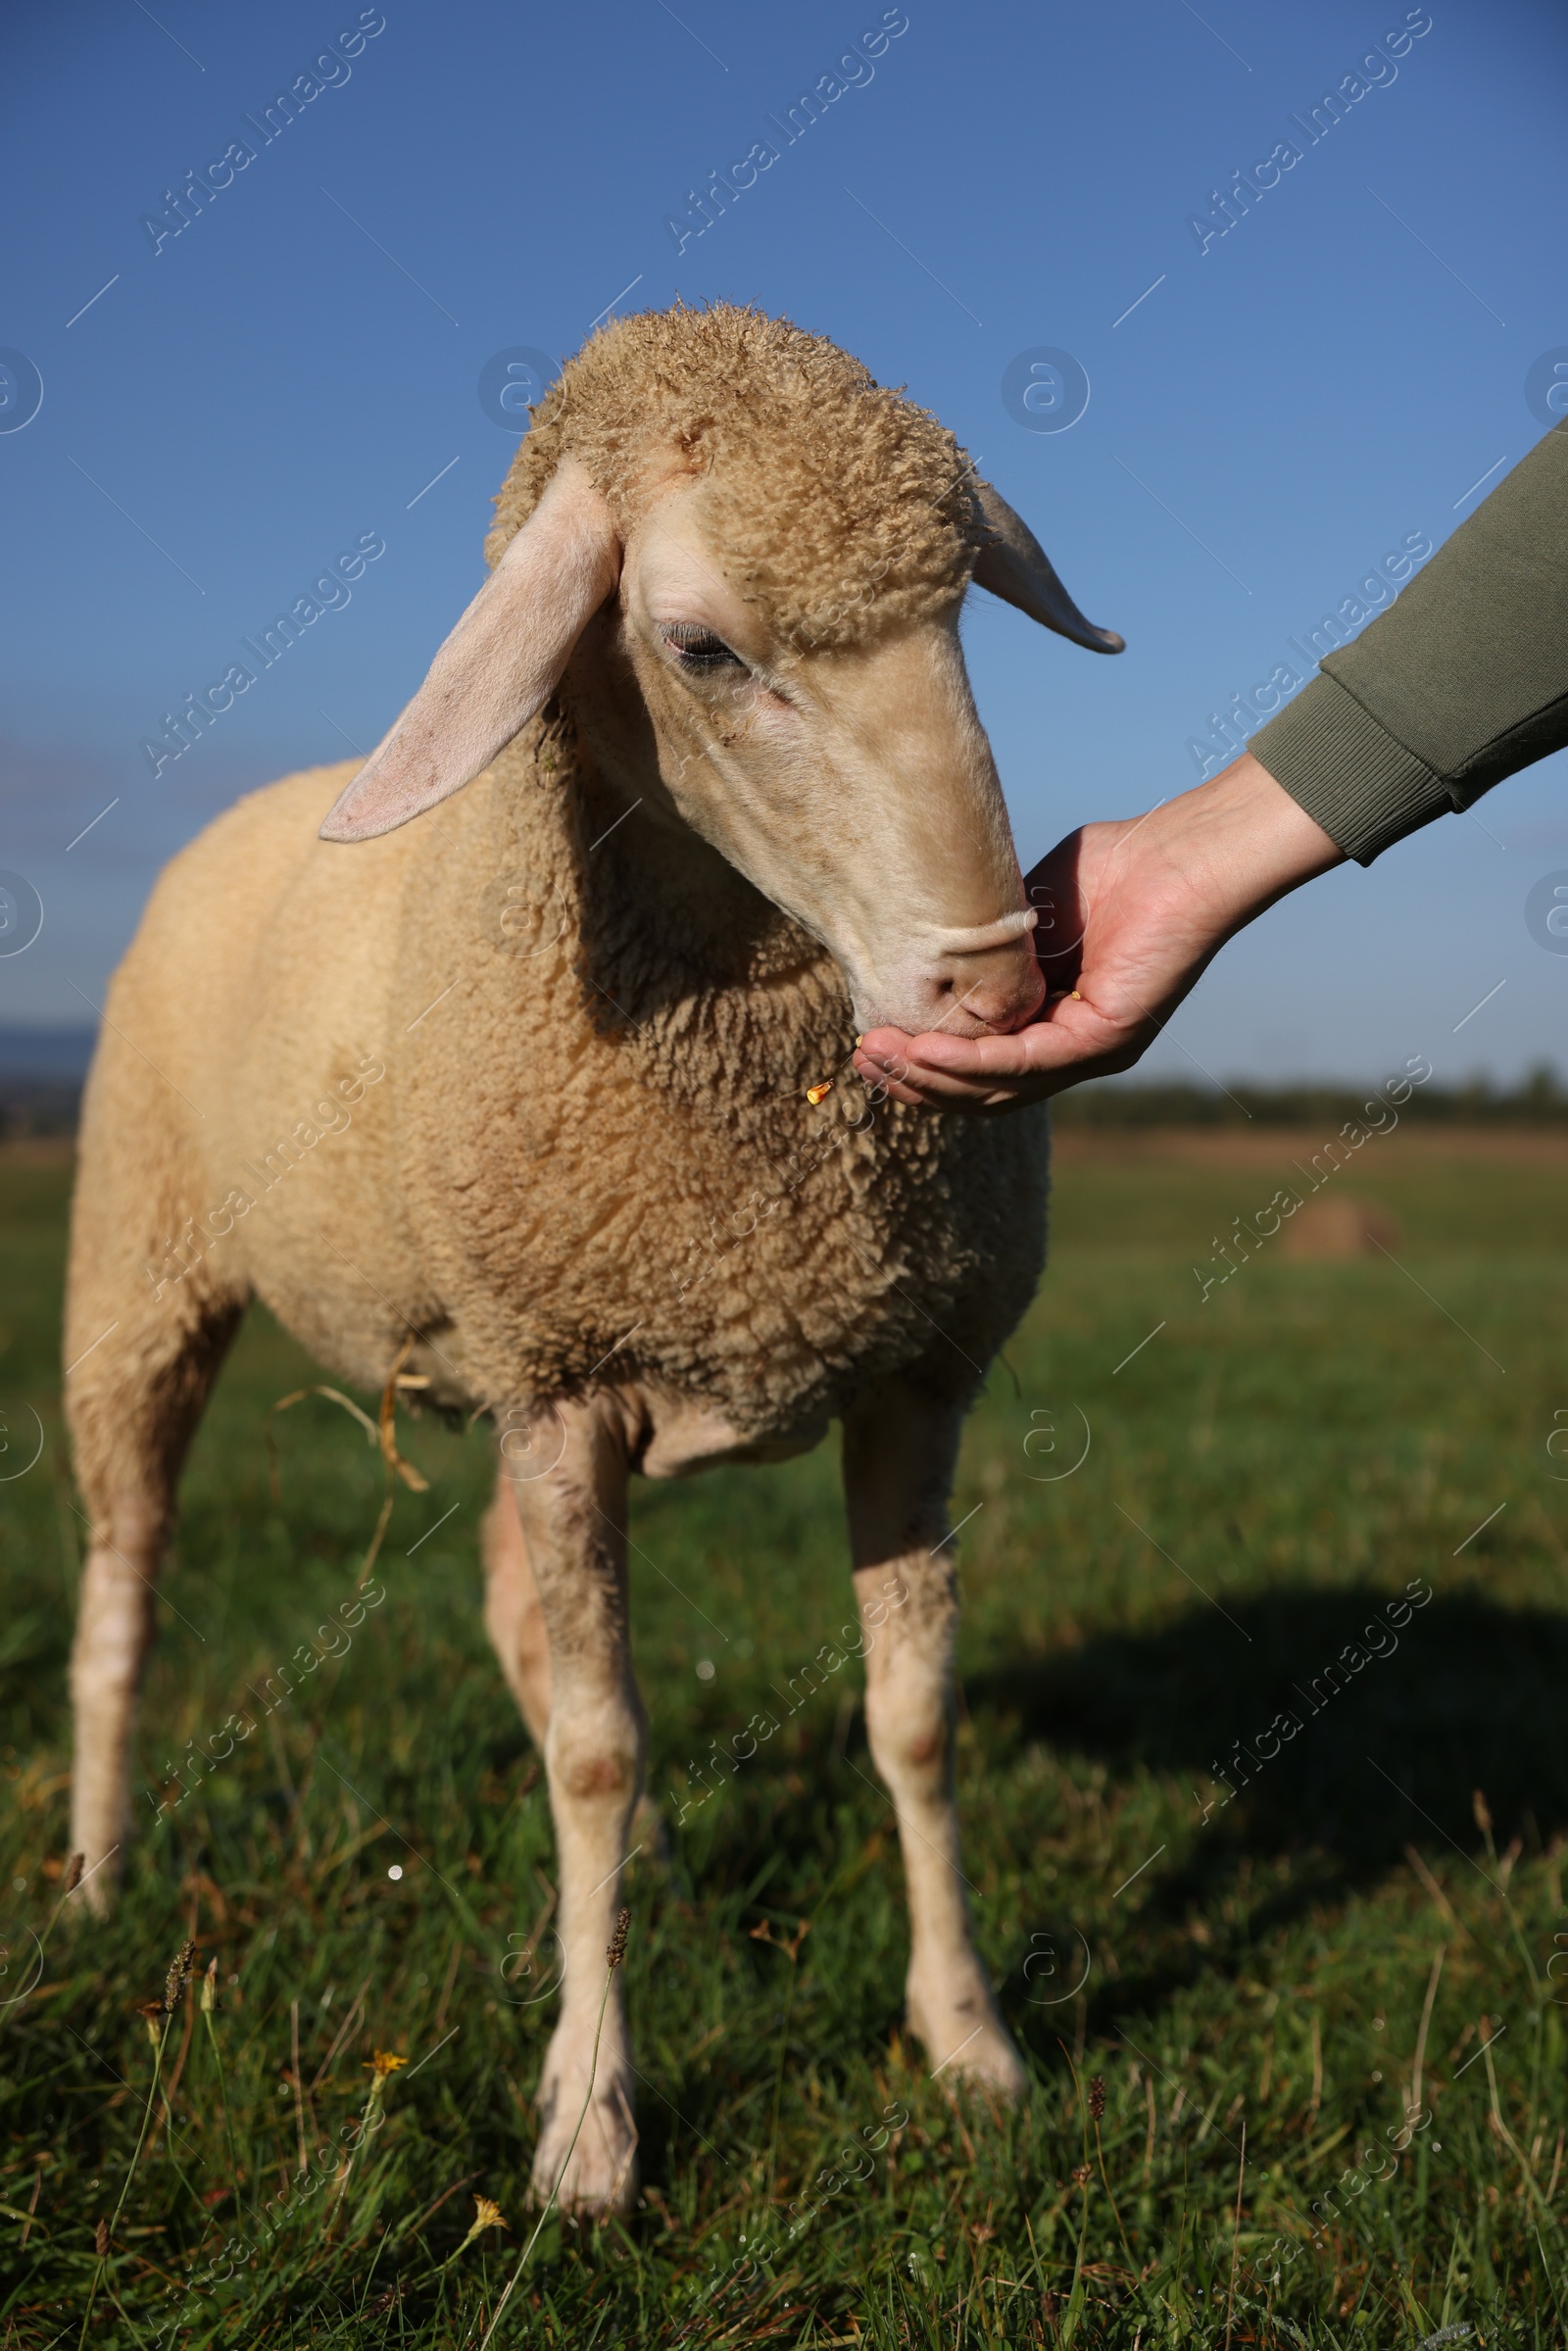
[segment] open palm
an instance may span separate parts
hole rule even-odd
[[[1227,939],[1291,888],[1342,859],[1336,845],[1253,759],[1246,756],[1221,776],[1140,818],[1089,824],[1066,836],[1025,878],[1030,901],[1040,911],[1035,948],[1049,986],[1045,1004],[1031,1024],[1009,1035],[961,1039],[935,1031],[911,1039],[891,1028],[869,1032],[856,1051],[857,1069],[902,1102],[986,1113],[1007,1111],[1079,1083],[1124,1070],[1135,1063]]]

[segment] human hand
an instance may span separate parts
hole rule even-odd
[[[1344,859],[1336,844],[1255,759],[1246,753],[1220,775],[1137,819],[1090,824],[1067,836],[1026,876],[1026,890],[1041,913],[1034,940],[1049,993],[1033,1023],[1009,1035],[961,1039],[934,1031],[911,1039],[888,1027],[870,1032],[858,1044],[854,1061],[861,1077],[905,1102],[995,1114],[1040,1101],[1076,1083],[1124,1070],[1136,1062],[1226,940],[1289,891]]]

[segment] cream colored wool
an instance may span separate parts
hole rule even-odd
[[[1043,1112],[998,1121],[944,1120],[890,1102],[873,1108],[852,1076],[812,1108],[806,1085],[846,1063],[854,1032],[832,961],[739,880],[715,920],[642,871],[635,819],[585,860],[595,810],[578,784],[565,717],[534,723],[481,780],[427,819],[348,853],[318,844],[316,827],[352,767],[310,770],[241,801],[177,857],[162,878],[106,1004],[106,1026],[84,1101],[66,1360],[117,1327],[73,1375],[67,1393],[84,1494],[96,1518],[120,1483],[138,1484],[148,1424],[190,1341],[257,1296],[337,1375],[378,1390],[411,1329],[422,1335],[413,1365],[450,1401],[490,1406],[578,1391],[612,1348],[617,1377],[646,1377],[719,1409],[746,1436],[783,1436],[825,1421],[880,1373],[912,1365],[943,1395],[965,1398],[1030,1298],[1043,1257],[1046,1132]],[[264,1161],[368,1055],[386,1064],[386,1078],[268,1189]],[[236,1191],[253,1201],[179,1279],[168,1246]]]
[[[536,2185],[584,2210],[626,2203],[634,2181],[630,2073],[617,1988],[609,2014],[591,2125],[561,2179],[593,2041],[605,1926],[640,1779],[643,1727],[625,1642],[623,1477],[799,1449],[844,1415],[853,1557],[867,1626],[871,1748],[898,1805],[911,1900],[910,2018],[940,2062],[1010,2092],[1023,2079],[967,1936],[951,1787],[952,1560],[943,1514],[962,1412],[1032,1294],[1044,1255],[1048,1132],[1043,1108],[999,1121],[947,1118],[869,1100],[849,1067],[855,1027],[841,970],[820,943],[677,818],[615,791],[590,755],[584,677],[613,677],[655,800],[654,738],[684,687],[663,678],[646,709],[648,652],[620,653],[612,605],[597,620],[600,669],[571,664],[552,698],[469,787],[400,829],[345,847],[317,837],[353,765],[308,770],[239,802],[169,865],[112,986],[83,1108],[67,1319],[68,1409],[93,1537],[72,1676],[78,1722],[74,1831],[95,1865],[122,1836],[135,1691],[152,1627],[151,1595],[183,1450],[244,1302],[258,1295],[332,1373],[377,1392],[403,1357],[439,1402],[495,1414],[506,1458],[485,1543],[491,1637],[548,1761],[562,1853],[565,2001],[544,2079]],[[951,435],[830,345],[755,314],[721,309],[631,319],[597,334],[549,395],[505,483],[487,552],[497,561],[566,456],[585,467],[627,539],[672,476],[698,485],[705,545],[794,659],[841,664],[921,627],[945,638],[990,522]],[[973,872],[1018,878],[983,737],[951,658],[943,724],[982,784]],[[1018,518],[999,509],[1030,579],[1012,599],[1084,643],[1119,644],[1082,620]],[[805,1089],[837,1073],[820,1105]]]
[[[788,640],[843,647],[949,609],[961,593],[987,535],[968,462],[951,432],[828,341],[755,312],[722,306],[647,314],[602,327],[547,392],[503,487],[485,552],[491,564],[532,512],[564,448],[580,459],[620,518],[637,511],[649,465],[673,450],[691,471],[714,478],[710,513],[744,592],[762,605]]]
[[[411,1327],[428,1335],[415,1365],[456,1399],[489,1406],[574,1388],[604,1358],[715,1405],[748,1436],[819,1424],[881,1371],[914,1363],[946,1395],[966,1396],[1030,1298],[1044,1253],[1045,1113],[998,1121],[940,1119],[890,1102],[872,1109],[853,1076],[813,1109],[804,1088],[846,1064],[854,1028],[835,965],[731,869],[688,871],[635,816],[587,857],[612,808],[577,771],[569,685],[467,791],[415,826],[348,852],[318,843],[315,831],[353,766],[310,770],[242,801],[170,864],[114,984],[84,1109],[66,1360],[119,1325],[69,1386],[81,1481],[95,1516],[119,1482],[139,1482],[146,1409],[180,1370],[185,1334],[218,1327],[255,1292],[335,1373],[376,1388]],[[601,331],[551,391],[499,497],[492,560],[527,514],[567,439],[622,509],[651,454],[671,442],[728,468],[720,506],[758,588],[802,630],[906,551],[853,613],[854,630],[892,629],[960,594],[980,532],[965,503],[959,526],[941,497],[965,465],[951,436],[829,344],[750,313],[721,310],[636,318]],[[270,1192],[245,1176],[364,1053],[384,1059],[387,1077]],[[236,1187],[256,1201],[160,1299],[143,1271]]]

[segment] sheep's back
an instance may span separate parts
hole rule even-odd
[[[391,1109],[393,992],[402,901],[422,848],[407,834],[348,849],[320,843],[317,828],[354,769],[354,762],[299,772],[242,800],[214,821],[165,868],[111,988],[89,1091],[85,1155],[113,1163],[113,1181],[128,1204],[156,1189],[172,1239],[190,1225],[182,1260],[199,1260],[201,1285],[233,1297],[257,1289],[298,1336],[334,1368],[367,1381],[385,1376],[387,1310],[344,1264],[344,1252],[380,1265],[379,1288],[416,1293],[419,1279],[400,1209]],[[160,1233],[146,1240],[157,1274]]]

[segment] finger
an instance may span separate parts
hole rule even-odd
[[[1033,1057],[1026,1071],[956,1070],[927,1064],[914,1050],[903,1058],[898,1079],[882,1076],[879,1083],[897,1100],[942,1109],[996,1113],[1042,1101],[1088,1080],[1119,1074],[1135,1062],[1148,1039],[1134,1039],[1120,1030],[1111,1038],[1089,1037],[1057,1044],[1048,1059],[1044,1054]]]
[[[936,1070],[958,1077],[1005,1083],[1051,1073],[1126,1049],[1133,1043],[1133,1032],[1125,1022],[1109,1018],[1085,1001],[1068,998],[1052,1007],[1049,1018],[1006,1036],[959,1039],[938,1031],[907,1040],[903,1048],[904,1076],[919,1083]]]
[[[898,1075],[869,1062],[862,1065],[857,1061],[858,1072],[868,1087],[875,1088],[877,1096],[912,1105],[924,1104],[932,1099],[932,1085],[942,1088],[943,1098],[956,1100],[971,1094],[977,1096],[992,1090],[989,1084],[984,1085],[939,1073],[921,1073],[917,1078],[904,1062]]]
[[[857,1053],[858,1066],[862,1056],[883,1082],[905,1081],[917,1064],[923,1076],[937,1070],[966,1079],[1025,1076],[1032,1065],[1025,1040],[1032,1032],[1026,1030],[1010,1036],[958,1039],[935,1030],[912,1038],[900,1031],[886,1029],[870,1032],[862,1038]]]
[[[863,1080],[893,1100],[913,1107],[979,1108],[992,1106],[999,1097],[994,1081],[971,1081],[942,1072],[914,1072],[901,1059],[904,1075],[895,1075],[857,1055],[857,1070]]]
[[[1024,1079],[1060,1057],[1059,1046],[1054,1056],[1045,1042],[1051,1023],[1040,1023],[1005,1037],[959,1039],[938,1031],[910,1040],[905,1052],[906,1073],[923,1076],[936,1071],[960,1077],[1006,1082]]]
[[[1066,998],[1053,1005],[1049,1019],[1007,1036],[959,1039],[936,1030],[911,1038],[897,1030],[872,1031],[860,1040],[854,1059],[861,1077],[901,1102],[934,1108],[995,1114],[1040,1101],[1087,1079],[1117,1073],[1134,1063],[1154,1032],[1148,1020],[1107,1014],[1083,998]]]

